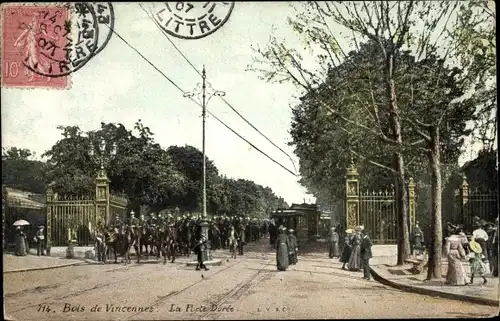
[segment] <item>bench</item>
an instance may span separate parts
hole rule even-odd
[[[422,273],[423,269],[427,266],[427,264],[426,260],[423,260],[415,258],[409,258],[404,260],[405,263],[413,264],[409,271],[414,274],[418,274]]]

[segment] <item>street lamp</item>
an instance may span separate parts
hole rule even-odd
[[[202,82],[197,84],[193,92],[184,93],[184,97],[194,99],[194,97],[198,98],[198,103],[202,104],[202,142],[203,164],[203,214],[201,224],[201,232],[205,239],[208,239],[208,227],[209,225],[207,217],[207,210],[206,187],[206,170],[205,143],[206,111],[206,107],[211,98],[215,96],[225,96],[225,92],[213,89],[210,83],[206,82],[206,75],[205,66],[203,66],[202,75]],[[203,259],[210,259],[210,254],[208,249],[207,252],[207,258]],[[199,100],[201,95],[201,101]]]
[[[92,138],[97,138],[94,133],[91,133],[90,138],[91,140],[89,153],[91,157],[97,157],[100,167],[97,174],[96,181],[96,202],[99,202],[99,213],[102,213],[104,207],[104,212],[103,217],[105,224],[109,223],[110,216],[109,209],[109,205],[105,205],[109,203],[109,180],[106,173],[105,169],[105,165],[109,165],[112,158],[116,155],[117,151],[116,145],[114,142],[110,144],[106,144],[106,141],[101,137],[96,144]],[[106,149],[108,151],[106,154]]]
[[[108,155],[106,155],[106,147],[108,147],[104,138],[101,138],[98,144],[99,153],[95,152],[96,148],[92,142],[91,141],[89,154],[92,156],[96,156],[98,158],[100,165],[100,172],[102,171],[105,175],[104,171],[104,167],[105,163],[109,163],[112,157],[116,156],[116,143],[111,143],[110,150]]]

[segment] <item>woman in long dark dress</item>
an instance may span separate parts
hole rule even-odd
[[[21,256],[26,256],[27,254],[27,248],[26,244],[27,244],[26,236],[24,232],[20,226],[19,225],[16,229],[16,255]]]
[[[349,261],[351,253],[351,243],[352,233],[346,231],[347,234],[346,235],[344,238],[344,243],[340,260],[343,263],[342,268],[342,269],[346,269],[345,267],[346,265]]]
[[[288,235],[285,234],[285,228],[280,228],[279,235],[278,233],[276,244],[277,242],[277,250],[276,255],[277,269],[280,271],[285,271],[289,266],[289,246]]]
[[[349,270],[354,271],[360,271],[361,269],[361,247],[362,239],[359,227],[356,231],[356,232],[351,240],[351,253],[348,264],[349,266]]]

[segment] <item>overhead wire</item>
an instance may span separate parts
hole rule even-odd
[[[185,95],[189,92],[184,90],[156,66],[118,33],[112,28],[106,25],[112,32],[130,48],[134,51],[157,71],[166,79],[177,89]],[[280,163],[267,154],[238,133],[218,117],[208,110],[207,113],[243,140],[252,147],[258,151],[272,161],[296,177],[298,175],[296,174]],[[203,108],[203,106],[192,97],[187,97],[197,105]]]
[[[294,169],[296,174],[297,170],[295,163],[290,155],[277,145],[257,128],[239,112],[237,111],[235,107],[231,104],[223,97],[219,97],[224,103],[244,121],[258,133],[263,137],[270,143],[288,157],[291,162]],[[201,76],[203,75],[199,70],[175,44],[170,38],[160,25],[152,16],[143,6],[140,2],[139,5],[144,12],[145,12],[148,17],[158,28],[176,50],[193,69],[196,72]],[[297,174],[293,175],[297,176]]]

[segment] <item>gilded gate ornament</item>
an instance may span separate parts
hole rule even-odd
[[[356,183],[354,182],[349,182],[348,185],[348,194],[349,196],[353,196],[357,195],[356,187]]]
[[[353,227],[357,226],[357,204],[353,203],[349,203],[351,204],[348,204],[347,223],[347,227],[350,228],[355,228]]]
[[[106,198],[105,193],[105,189],[104,187],[100,187],[98,190],[98,199],[104,199]]]

